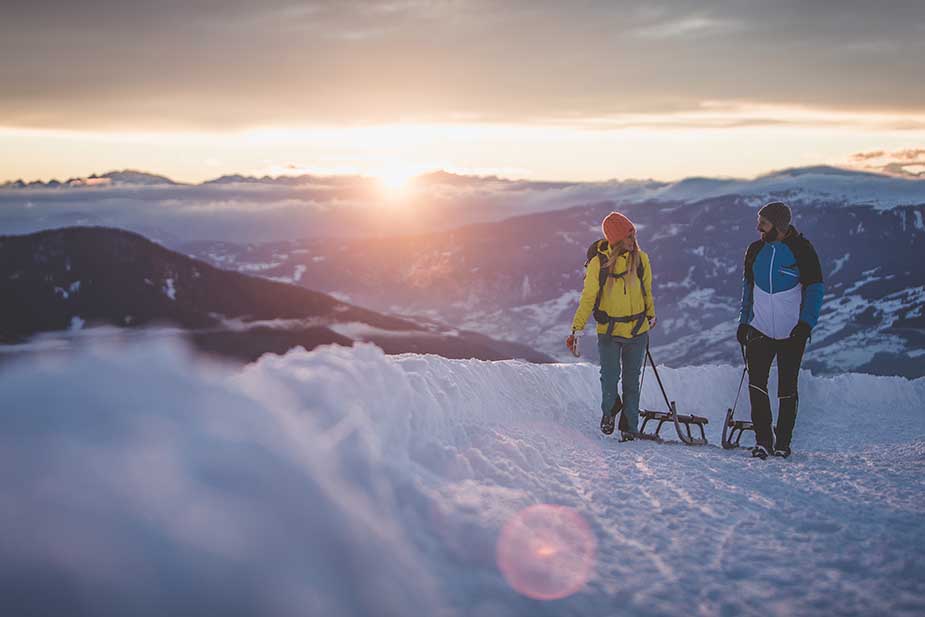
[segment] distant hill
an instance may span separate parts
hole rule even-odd
[[[35,334],[104,325],[129,328],[170,324],[185,330],[200,349],[250,361],[265,352],[283,352],[297,345],[309,348],[328,343],[351,344],[355,339],[375,342],[389,353],[415,352],[435,353],[448,357],[494,359],[519,358],[540,362],[552,360],[524,346],[495,340],[479,334],[451,331],[433,321],[412,322],[354,306],[324,294],[292,285],[223,270],[165,248],[133,232],[107,228],[82,227],[46,231],[23,236],[0,236],[0,335],[0,342],[8,344],[23,343]]]

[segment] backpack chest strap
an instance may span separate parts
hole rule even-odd
[[[646,311],[630,315],[614,317],[609,315],[598,308],[594,313],[595,320],[602,325],[607,323],[607,335],[612,336],[615,325],[619,323],[630,323],[635,322],[633,329],[631,331],[631,335],[635,336],[639,331],[646,320]]]

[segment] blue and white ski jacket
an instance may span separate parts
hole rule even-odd
[[[740,318],[740,323],[750,325],[766,336],[775,339],[787,339],[798,321],[803,321],[812,328],[816,325],[822,304],[824,291],[821,267],[817,254],[809,241],[791,226],[783,240],[770,243],[760,240],[750,245],[746,252]]]

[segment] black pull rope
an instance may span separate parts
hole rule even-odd
[[[647,341],[646,354],[647,358],[652,368],[666,403],[667,409],[669,412],[672,410],[670,402],[664,387],[657,370],[656,365],[653,359],[650,351],[648,342]]]
[[[742,354],[744,364],[745,364],[737,391],[736,397],[734,403],[732,410],[732,417],[734,417],[735,410],[739,399],[742,387],[744,383],[745,377],[747,373],[747,361],[745,349],[745,345],[741,345],[740,347]]]

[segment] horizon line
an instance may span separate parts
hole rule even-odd
[[[748,182],[793,171],[814,170],[834,170],[854,174],[915,181],[925,181],[925,174],[913,175],[892,173],[864,168],[824,163],[770,169],[750,177],[719,174],[715,175],[698,174],[668,179],[652,177],[611,177],[598,180],[581,180],[562,178],[509,177],[491,173],[470,173],[443,168],[436,168],[407,176],[410,181],[430,176],[442,174],[463,178],[512,182],[568,183],[575,184],[603,184],[615,182],[662,182],[668,184],[699,179]],[[380,175],[362,172],[342,173],[313,172],[302,168],[297,173],[253,174],[239,172],[225,173],[198,181],[180,180],[162,173],[136,168],[122,168],[59,180],[56,176],[48,179],[0,178],[0,188],[8,188],[12,184],[20,183],[25,187],[37,184],[45,185],[55,182],[67,188],[103,188],[110,185],[102,183],[94,185],[67,185],[71,182],[105,178],[117,174],[136,174],[167,179],[171,184],[182,186],[201,186],[225,178],[238,176],[244,179],[261,180],[273,180],[308,177],[321,179],[342,178],[355,178],[363,180],[380,180]]]

